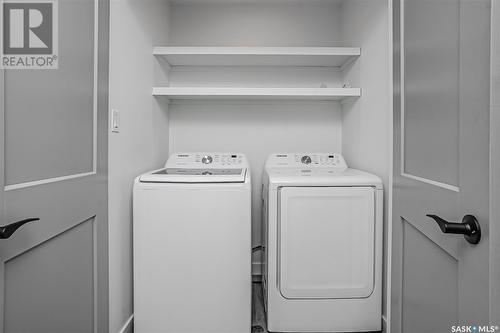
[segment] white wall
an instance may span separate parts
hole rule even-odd
[[[167,107],[152,97],[151,91],[155,75],[155,60],[152,54],[153,45],[167,44],[169,8],[166,0],[112,0],[110,11],[110,88],[109,93],[110,109],[120,110],[120,133],[109,133],[109,292],[109,332],[114,333],[120,331],[133,313],[132,248],[132,189],[133,179],[142,172],[159,167],[165,162],[168,154],[168,130]],[[132,329],[128,326],[125,331]]]
[[[312,151],[341,152],[341,108],[338,102],[277,102],[249,101],[217,102],[183,102],[170,105],[170,151],[238,151],[246,154],[251,164],[253,193],[252,206],[252,236],[254,245],[260,245],[261,223],[261,176],[265,159],[272,152]],[[340,1],[240,1],[225,1],[173,0],[171,8],[170,45],[195,46],[344,46],[341,40]],[[318,87],[324,84],[330,87],[342,87],[342,76],[340,71],[329,68],[243,67],[180,67],[171,69],[169,85],[224,86],[271,86]]]
[[[390,85],[392,73],[390,59],[390,53],[392,49],[389,32],[389,13],[388,0],[349,0],[344,2],[342,6],[343,20],[342,28],[344,40],[348,43],[362,46],[361,57],[354,63],[350,69],[345,71],[345,80],[355,86],[363,87],[362,96],[353,103],[345,103],[342,109],[343,153],[350,166],[368,171],[381,177],[384,184],[384,253],[383,316],[387,314],[386,292],[387,270],[386,264],[387,252],[387,230],[390,206],[389,190],[391,185],[389,180],[392,163],[392,111],[391,106],[392,90]]]
[[[239,102],[233,103],[202,102],[198,103],[183,103],[170,105],[170,152],[191,151],[232,151],[244,153],[250,161],[252,180],[252,237],[254,246],[260,244],[261,222],[261,180],[264,163],[269,154],[275,152],[313,151],[318,152],[337,152],[341,150],[341,142],[340,107],[339,103],[317,102],[312,103],[304,102],[279,102],[275,103],[257,102]]]
[[[341,46],[341,33],[338,6],[340,1],[336,0],[312,1],[269,1],[177,1],[172,2],[171,17],[170,44],[176,46],[337,46]]]

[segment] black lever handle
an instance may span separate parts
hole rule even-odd
[[[0,228],[0,239],[4,239],[8,238],[19,228],[23,225],[30,222],[38,221],[40,219],[38,218],[29,218],[1,227]]]
[[[458,234],[463,234],[465,239],[472,244],[478,244],[481,238],[481,231],[480,226],[476,218],[472,215],[465,215],[463,218],[461,223],[457,223],[449,222],[443,219],[436,215],[428,214],[427,216],[433,219],[438,225],[443,233]]]

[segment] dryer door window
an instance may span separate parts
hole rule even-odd
[[[279,256],[278,275],[280,291],[284,298],[293,299],[342,298],[366,298],[374,291],[375,210],[375,190],[370,187],[282,187],[279,192],[279,222],[278,239]]]

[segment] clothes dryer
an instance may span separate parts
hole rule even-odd
[[[263,286],[268,330],[272,332],[343,332],[376,331],[381,330],[382,248],[383,191],[381,178],[366,172],[349,168],[341,154],[325,153],[283,153],[271,155],[267,160],[263,177],[263,241]]]

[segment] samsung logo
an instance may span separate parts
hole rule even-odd
[[[189,157],[189,155],[183,154],[180,154],[176,156],[180,157]]]
[[[275,156],[278,157],[283,158],[287,157],[287,155],[279,154]]]

